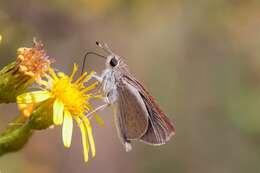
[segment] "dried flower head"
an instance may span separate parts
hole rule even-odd
[[[0,72],[0,103],[4,103],[15,102],[17,96],[23,93],[35,82],[39,82],[43,76],[47,73],[53,60],[51,60],[43,49],[43,45],[40,41],[36,41],[34,38],[34,44],[32,48],[19,48],[17,51],[18,56],[15,61],[5,66]]]
[[[35,79],[37,82],[42,76],[46,75],[45,74],[48,70],[52,61],[46,53],[44,49],[43,50],[43,45],[41,41],[37,41],[35,38],[33,41],[34,45],[32,48],[28,48],[24,47],[18,49],[17,52],[18,56],[16,62],[16,66],[18,67],[19,71],[25,75]]]

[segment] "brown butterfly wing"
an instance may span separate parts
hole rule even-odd
[[[131,85],[136,88],[138,88],[139,93],[142,98],[148,112],[149,116],[148,121],[149,119],[148,128],[146,132],[140,139],[144,142],[150,144],[157,145],[161,145],[168,141],[173,134],[174,136],[175,130],[175,129],[169,118],[165,115],[153,98],[140,82],[138,82],[129,72],[128,74],[124,76],[124,80],[125,80]]]
[[[128,83],[123,81],[124,80],[120,80],[119,84],[117,85],[118,99],[118,114],[119,125],[123,134],[123,137],[127,139],[128,140],[138,139],[142,137],[147,130],[148,126],[148,117],[149,115],[144,102],[138,90],[134,87]]]
[[[172,123],[169,118],[165,115],[153,98],[149,93],[138,80],[136,80],[134,76],[128,71],[128,66],[124,63],[123,59],[120,59],[120,63],[121,64],[116,67],[116,71],[120,72],[120,81],[123,81],[133,88],[139,92],[139,95],[142,99],[148,113],[148,126],[146,131],[145,132],[139,139],[144,142],[149,144],[156,145],[161,145],[163,144],[170,139],[171,136],[175,134],[175,129]],[[119,105],[119,109],[120,109],[122,113],[120,114],[124,115],[123,108],[128,109],[127,105],[120,103],[123,105]],[[125,141],[128,141],[130,144],[130,141],[125,138]],[[135,91],[135,95],[138,96],[138,95]],[[125,91],[119,91],[122,93]],[[125,116],[123,116],[123,119],[125,119]],[[120,90],[120,86],[118,89]],[[130,117],[130,114],[126,114],[129,115]],[[134,104],[137,105],[137,103]],[[120,100],[120,95],[119,98]],[[128,99],[123,99],[126,100]],[[126,135],[127,137],[127,132]]]

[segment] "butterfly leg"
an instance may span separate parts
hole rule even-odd
[[[109,105],[110,104],[106,103],[104,104],[100,106],[99,106],[87,114],[86,117],[90,119],[91,117],[92,119],[93,114],[97,112],[98,111],[100,111],[109,106]]]
[[[101,76],[99,76],[95,74],[94,73],[93,78],[95,78],[97,81],[102,82],[103,81],[103,77]]]
[[[98,111],[100,111],[111,105],[110,101],[109,101],[108,97],[104,97],[103,100],[105,103],[105,104],[99,106],[87,114],[86,117],[91,118],[92,118],[93,114],[97,112]]]
[[[104,80],[104,79],[108,72],[107,70],[104,70],[100,76],[95,73],[93,76],[93,78],[94,78],[100,82],[102,83]]]
[[[100,84],[98,87],[98,91],[99,93],[103,93],[104,95],[108,95],[104,93],[107,93],[108,89],[107,88],[108,81],[106,77],[107,72],[105,69],[105,72],[104,70],[100,76],[95,74],[93,75],[93,79],[94,78],[101,83]]]

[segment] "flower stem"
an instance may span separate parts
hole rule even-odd
[[[30,125],[26,122],[25,121],[24,123],[25,119],[19,116],[19,117],[9,124],[10,125],[4,132],[0,134],[0,156],[10,152],[14,152],[20,150],[27,142],[32,135],[33,131],[29,126]]]

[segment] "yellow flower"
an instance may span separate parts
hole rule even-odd
[[[73,80],[74,76],[77,71],[77,67],[74,63],[73,73],[69,76],[60,72],[56,74],[53,69],[49,68],[49,75],[45,75],[47,79],[39,81],[43,89],[40,91],[35,91],[23,94],[17,97],[17,103],[24,108],[28,105],[27,113],[31,112],[32,108],[31,106],[48,100],[52,104],[53,110],[53,123],[56,125],[62,125],[62,137],[64,146],[68,148],[70,147],[71,143],[73,127],[73,119],[75,120],[81,131],[83,147],[84,155],[84,160],[87,161],[88,159],[88,153],[90,149],[94,158],[96,152],[95,150],[94,139],[92,133],[92,127],[89,120],[84,114],[88,112],[93,109],[92,108],[88,101],[92,98],[96,97],[88,92],[93,89],[97,86],[97,82],[94,83],[86,87],[85,83],[91,79],[93,72],[89,74],[85,73],[76,80]]]

